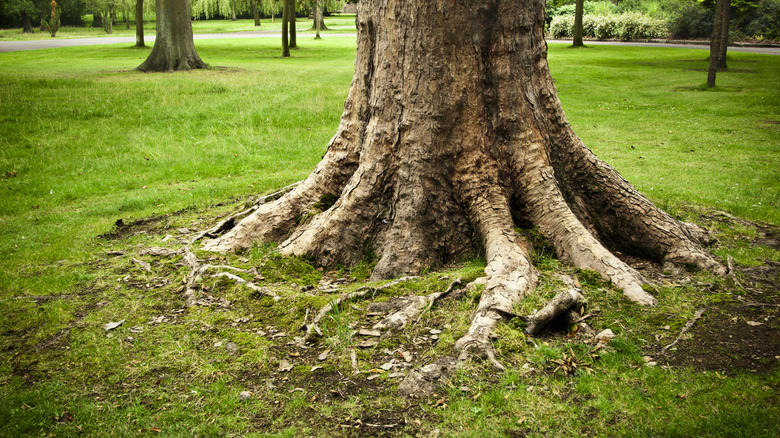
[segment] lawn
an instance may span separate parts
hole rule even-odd
[[[610,327],[618,336],[606,349],[594,350],[582,333],[552,332],[534,340],[524,338],[516,319],[501,326],[496,348],[508,371],[497,375],[481,362],[470,363],[443,384],[434,398],[405,400],[397,395],[399,364],[408,353],[416,367],[452,350],[453,341],[466,330],[479,291],[439,304],[400,336],[363,349],[351,329],[365,326],[368,300],[344,305],[324,322],[325,339],[304,349],[293,340],[305,317],[342,293],[365,285],[367,265],[323,273],[299,259],[283,259],[264,245],[240,255],[198,254],[213,264],[229,263],[256,272],[254,280],[283,296],[278,303],[223,279],[204,279],[200,305],[184,310],[180,284],[187,271],[178,258],[157,258],[142,254],[144,247],[177,245],[242,206],[247,197],[275,190],[305,177],[319,160],[337,126],[353,70],[355,38],[326,38],[318,42],[303,36],[292,58],[281,59],[277,40],[259,39],[196,40],[197,51],[212,70],[170,74],[145,74],[133,71],[150,52],[126,44],[0,53],[0,333],[0,436],[225,436],[362,436],[372,434],[396,436],[778,436],[780,429],[777,311],[772,307],[740,307],[745,300],[777,303],[778,289],[754,283],[741,271],[742,286],[698,272],[674,278],[657,273],[659,307],[641,310],[623,300],[620,293],[587,272],[573,270],[542,250],[534,256],[544,275],[538,292],[517,311],[527,315],[557,289],[556,271],[578,276],[589,299],[590,324],[596,331]],[[720,241],[712,249],[720,257],[732,256],[740,270],[780,261],[778,249],[758,242],[780,224],[780,57],[733,53],[715,91],[704,90],[706,53],[694,50],[598,46],[577,50],[551,43],[549,63],[567,116],[584,142],[649,197],[675,215],[711,228]],[[383,297],[442,290],[454,279],[480,276],[484,261],[477,257],[383,291]],[[742,347],[766,335],[765,343],[747,348],[706,347],[706,338],[723,325]],[[677,347],[661,354],[700,307],[709,310]],[[108,332],[101,325],[122,320],[124,324]],[[279,371],[283,359],[294,365],[290,371]],[[353,375],[352,350],[360,373]]]

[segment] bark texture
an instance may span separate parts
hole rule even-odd
[[[485,287],[468,332],[456,344],[462,359],[476,353],[496,363],[491,345],[492,330],[537,284],[537,272],[530,260],[531,245],[515,232],[515,227],[537,227],[554,245],[559,256],[577,266],[594,270],[622,289],[629,300],[652,306],[656,299],[643,290],[644,278],[607,248],[616,248],[669,263],[694,265],[723,274],[724,268],[701,246],[702,229],[678,221],[657,208],[608,165],[598,159],[574,134],[563,113],[547,64],[544,36],[544,0],[459,1],[455,0],[365,0],[358,4],[358,48],[354,77],[339,126],[324,157],[307,179],[280,199],[262,205],[225,234],[204,244],[206,250],[233,251],[251,247],[255,241],[277,241],[282,254],[309,256],[322,266],[353,265],[369,257],[377,257],[374,280],[418,273],[423,268],[443,265],[475,249],[484,252],[487,261]]]
[[[149,56],[137,69],[146,72],[161,72],[209,68],[200,58],[195,50],[190,16],[190,5],[189,0],[156,0],[156,37],[154,46]]]

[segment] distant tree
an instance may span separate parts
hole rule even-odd
[[[286,0],[259,0],[259,5],[261,12],[265,15],[270,15],[273,24],[276,16],[283,12],[284,5]]]
[[[282,14],[282,58],[290,57],[290,52],[289,35],[288,28],[290,24],[289,18],[291,14],[290,4],[289,0],[284,0],[284,8]]]
[[[254,21],[254,26],[258,27],[261,26],[259,12],[259,0],[250,0]]]
[[[718,65],[717,67],[718,71],[723,71],[727,70],[727,63],[726,61],[729,36],[730,14],[731,10],[731,4],[730,0],[725,0],[723,8],[723,12],[721,36],[718,59]]]
[[[147,72],[159,72],[198,69],[207,69],[208,67],[199,57],[194,46],[190,6],[189,0],[156,0],[156,40],[150,55],[136,70]]]
[[[144,7],[144,0],[136,0],[135,9],[136,40],[136,47],[145,47],[144,36],[144,15],[143,11]]]
[[[575,18],[573,30],[573,47],[582,47],[584,46],[582,38],[583,32],[583,18],[584,0],[576,0],[575,13]]]
[[[289,22],[289,48],[297,48],[297,37],[296,20],[297,4],[296,0],[287,0],[289,7],[288,24]]]
[[[726,14],[725,10],[730,7],[730,0],[717,0],[715,18],[711,39],[710,50],[710,57],[707,81],[708,87],[713,88],[715,85],[716,77],[716,73],[718,69],[719,59],[721,53],[722,35],[724,28],[723,20]]]
[[[23,33],[34,33],[34,32],[31,22],[31,17],[41,14],[42,19],[45,15],[45,9],[39,4],[32,0],[5,0],[0,3],[0,12],[15,19],[19,19],[22,25]]]

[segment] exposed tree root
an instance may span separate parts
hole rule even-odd
[[[322,331],[318,324],[332,311],[334,306],[339,306],[345,302],[371,294],[374,294],[380,291],[394,286],[401,283],[419,278],[419,277],[410,276],[400,278],[377,287],[372,287],[368,286],[362,287],[351,293],[343,295],[321,308],[311,323],[305,325],[301,328],[306,328],[306,340],[309,341],[316,337],[322,336]]]
[[[425,296],[417,296],[405,297],[398,300],[402,302],[399,309],[375,324],[372,328],[380,330],[400,331],[413,321],[418,321],[422,314],[431,309],[435,301],[446,296],[452,292],[455,286],[461,284],[460,278],[451,283],[445,291],[439,292],[435,292]]]
[[[184,302],[185,307],[192,307],[197,303],[197,299],[200,281],[207,272],[211,270],[229,270],[237,272],[250,272],[242,269],[227,265],[217,265],[203,264],[195,255],[192,251],[190,246],[186,246],[178,250],[160,247],[153,247],[141,251],[141,255],[148,255],[164,257],[182,256],[184,262],[190,270],[185,280]],[[219,272],[210,276],[212,278],[218,278],[223,277],[240,283],[260,294],[270,297],[276,300],[280,299],[272,290],[260,287],[234,274],[227,272]]]
[[[576,289],[572,288],[559,293],[544,307],[535,313],[529,320],[525,332],[533,336],[539,332],[555,318],[575,307],[582,299],[582,294]]]

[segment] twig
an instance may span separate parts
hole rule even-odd
[[[679,342],[684,334],[694,325],[697,320],[701,318],[707,309],[706,308],[702,308],[697,310],[692,318],[687,322],[674,342],[666,346],[661,351],[664,352]]]
[[[570,289],[560,292],[544,307],[535,313],[530,319],[525,331],[527,334],[534,335],[540,331],[556,317],[574,307],[583,297],[575,287]]]

